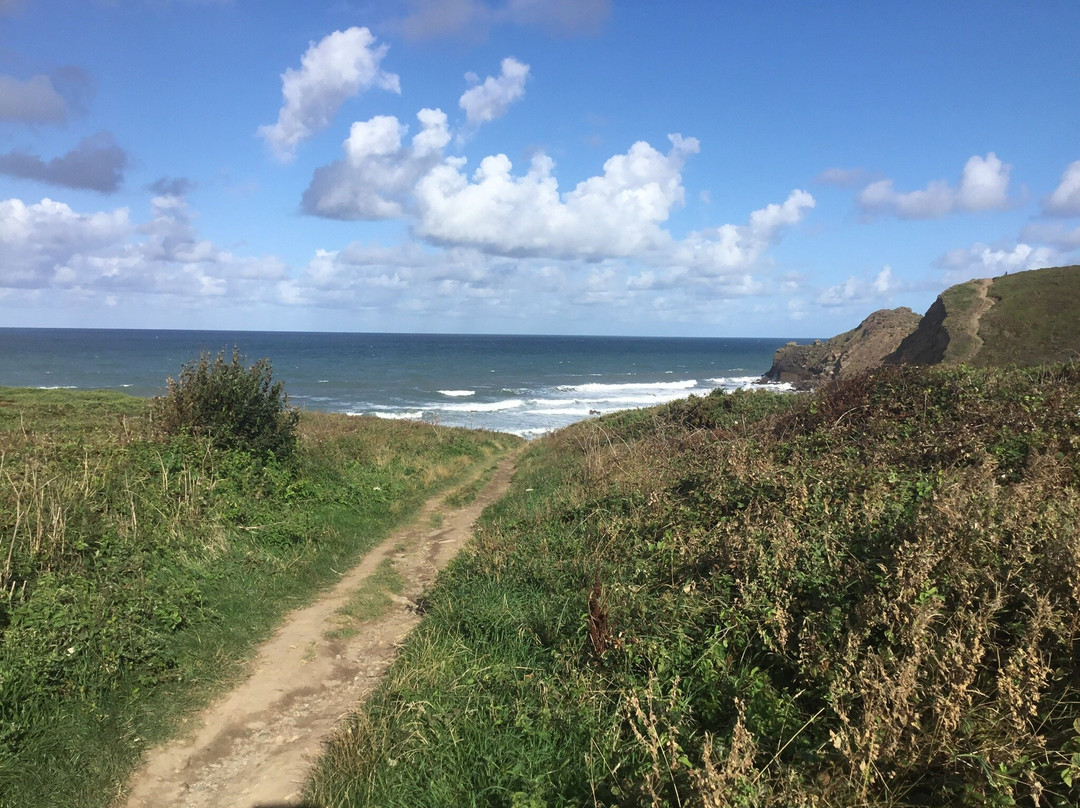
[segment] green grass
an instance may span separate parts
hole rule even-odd
[[[327,638],[340,639],[355,636],[359,629],[360,624],[382,617],[393,603],[392,595],[398,595],[403,591],[404,581],[396,569],[392,558],[386,558],[381,561],[372,575],[365,579],[350,595],[348,602],[336,611],[335,618],[336,627],[326,633]]]
[[[476,477],[465,482],[448,493],[444,499],[444,504],[451,509],[461,508],[475,501],[480,492],[486,487],[493,477],[497,468],[497,463],[490,463]]]
[[[988,295],[996,302],[982,319],[979,330],[986,344],[972,362],[984,366],[1008,364],[1029,365],[1080,358],[1080,265],[1017,273],[995,278]]]
[[[723,394],[583,422],[529,446],[509,494],[482,517],[476,542],[447,569],[426,599],[427,614],[381,687],[330,744],[306,790],[317,806],[560,805],[853,806],[1075,806],[1080,798],[1080,364],[1024,371],[897,367],[831,384],[810,395]]]
[[[247,657],[287,611],[304,603],[416,511],[424,499],[465,479],[520,442],[511,436],[314,413],[303,414],[298,452],[288,461],[263,462],[239,451],[223,451],[198,440],[155,438],[146,401],[115,394],[0,389],[0,806],[106,806],[121,786],[144,749],[173,732],[183,716],[234,680]]]
[[[978,347],[976,335],[978,331],[978,324],[973,321],[976,307],[980,297],[978,292],[980,281],[974,280],[951,287],[941,294],[941,298],[945,305],[948,313],[945,325],[949,338],[942,361],[955,364],[968,360]]]

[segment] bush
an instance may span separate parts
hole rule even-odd
[[[214,359],[207,353],[184,365],[178,379],[168,378],[166,395],[154,398],[154,416],[159,429],[167,435],[187,434],[209,438],[217,448],[244,450],[259,458],[272,453],[277,459],[289,456],[295,448],[299,410],[289,406],[282,382],[272,380],[272,368],[268,359],[260,359],[248,368],[238,350],[234,348],[230,361],[222,350]]]

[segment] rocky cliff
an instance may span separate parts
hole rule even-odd
[[[1035,270],[970,281],[951,287],[943,292],[927,312],[919,326],[883,363],[888,364],[968,364],[978,366],[996,366],[1010,364],[1029,366],[1080,358],[1080,265]]]
[[[1051,362],[1080,359],[1080,265],[1020,272],[991,279],[976,279],[950,287],[937,298],[922,318],[907,308],[876,311],[854,329],[825,341],[804,345],[789,343],[775,353],[773,365],[764,378],[776,382],[789,382],[803,388],[882,364],[968,364],[978,366],[1014,365],[1033,366]]]
[[[825,341],[819,340],[807,345],[789,343],[775,352],[772,366],[764,378],[770,381],[791,383],[798,387],[812,386],[825,381],[881,364],[886,356],[896,351],[902,340],[913,332],[920,323],[920,316],[908,308],[875,311],[856,328]]]

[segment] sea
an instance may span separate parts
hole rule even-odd
[[[264,358],[271,362],[274,378],[283,381],[291,404],[308,409],[494,430],[534,438],[582,419],[619,410],[650,406],[693,395],[755,387],[785,389],[785,385],[759,385],[758,380],[771,365],[773,352],[790,340],[779,338],[694,338],[259,332],[222,331],[0,328],[0,386],[52,389],[112,389],[147,398],[163,393],[168,378],[177,376],[185,363],[207,353],[239,351],[249,363]]]

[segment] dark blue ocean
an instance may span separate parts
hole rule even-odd
[[[267,357],[294,404],[309,409],[410,419],[511,432],[531,438],[594,414],[652,405],[678,398],[750,386],[770,367],[773,354],[787,339],[731,339],[316,333],[47,329],[0,329],[0,385],[38,388],[115,389],[146,398],[163,392],[166,379],[201,353],[238,350],[250,361]]]

